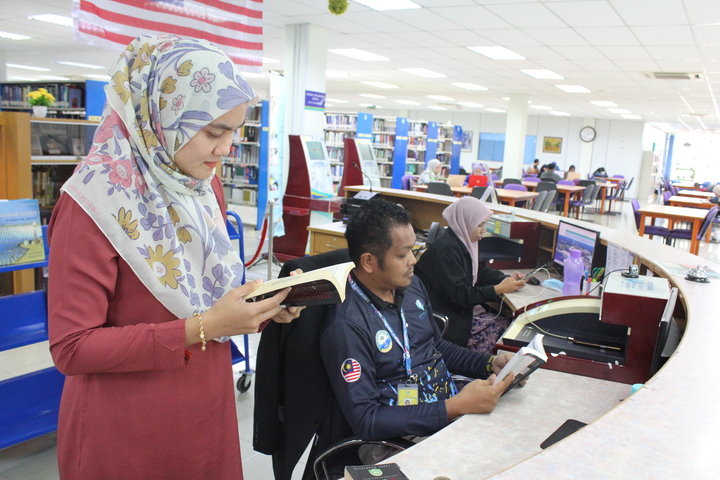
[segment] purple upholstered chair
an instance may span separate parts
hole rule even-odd
[[[401,178],[401,185],[403,190],[411,190],[414,182],[414,177],[411,175],[406,175],[402,177]]]
[[[643,233],[649,235],[651,239],[655,235],[665,237],[665,242],[669,245],[669,240],[668,236],[670,232],[668,228],[659,226],[650,225],[646,225]],[[635,219],[636,226],[638,230],[640,229],[641,213],[638,211],[640,207],[639,201],[636,199],[632,199],[631,202]]]
[[[541,180],[539,177],[535,176],[527,176],[522,179],[524,180],[522,181],[539,183]]]
[[[712,225],[714,219],[718,211],[718,207],[716,206],[710,209],[697,235],[697,240],[700,241],[704,238],[708,228]],[[668,238],[673,240],[676,239],[683,239],[690,240],[692,237],[692,229],[673,229],[669,231]]]
[[[527,189],[524,185],[512,183],[505,185],[503,188],[507,190],[526,191],[527,191]],[[522,208],[524,208],[527,202],[523,201],[521,202],[516,202],[515,206]]]

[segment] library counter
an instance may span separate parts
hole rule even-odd
[[[704,265],[716,272],[720,272],[720,265],[656,241],[588,222],[573,220],[577,224],[600,231],[601,243],[618,245],[640,256],[643,270],[649,269],[680,289],[676,314],[678,323],[685,331],[677,349],[660,371],[632,396],[628,384],[617,384],[627,395],[601,393],[591,393],[592,401],[607,402],[604,414],[596,414],[597,419],[570,437],[541,452],[535,447],[522,448],[522,454],[504,456],[496,462],[488,464],[481,453],[498,442],[507,450],[522,443],[525,436],[533,434],[542,441],[574,413],[567,404],[555,403],[553,389],[545,390],[534,385],[545,381],[545,370],[536,371],[527,386],[503,397],[494,412],[488,415],[466,415],[445,429],[392,459],[399,464],[410,478],[432,478],[442,474],[454,480],[485,478],[509,479],[528,478],[540,479],[571,478],[595,479],[620,478],[646,479],[671,478],[715,479],[720,468],[720,457],[714,452],[720,438],[720,385],[708,371],[717,363],[716,346],[720,335],[718,282],[714,279],[708,284],[691,282],[666,270],[661,264]],[[545,413],[526,419],[524,424],[509,428],[506,419],[515,414],[522,415],[523,404],[541,406],[548,401],[563,413],[552,424],[543,426]],[[493,211],[505,213],[515,210],[516,216],[539,221],[541,226],[541,254],[547,238],[542,229],[554,229],[561,218],[555,215],[491,204]],[[402,198],[410,193],[415,193],[414,202],[405,205],[414,218],[416,208],[423,210],[420,193],[384,189],[382,195],[403,204]],[[571,385],[576,376],[558,373],[562,382]],[[424,210],[434,209],[438,200],[432,197]],[[451,197],[445,197],[446,205],[455,200]],[[349,187],[357,191],[364,187]]]

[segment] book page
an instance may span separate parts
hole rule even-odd
[[[542,342],[544,335],[538,333],[527,346],[520,348],[497,376],[494,383],[501,382],[509,373],[519,374],[525,370],[530,365],[539,360],[543,364],[547,359],[547,355],[545,354]]]
[[[253,292],[245,297],[248,300],[260,296],[264,296],[268,297],[285,288],[314,283],[317,285],[324,281],[325,285],[322,290],[326,294],[328,288],[339,292],[341,297],[340,301],[344,301],[344,295],[346,280],[347,276],[354,266],[353,261],[341,264],[335,265],[307,272],[297,275],[280,278],[266,282],[261,285]],[[307,299],[312,290],[304,289],[302,297]],[[316,288],[319,295],[321,290]]]

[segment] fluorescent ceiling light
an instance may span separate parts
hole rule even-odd
[[[73,18],[54,14],[41,14],[37,15],[27,16],[31,19],[62,26],[71,27],[73,26]]]
[[[379,105],[373,104],[358,104],[361,106],[371,108],[369,107],[376,108],[383,108]]]
[[[568,93],[591,93],[591,91],[584,87],[577,85],[555,85],[555,87],[559,89]]]
[[[499,113],[505,113],[505,110],[494,108],[486,108],[485,110],[490,112]]]
[[[87,75],[83,75],[83,77],[88,78],[106,81],[109,81],[111,77],[109,75],[95,74],[85,74]]]
[[[590,103],[597,106],[602,107],[610,107],[610,108],[619,106],[615,103],[610,101],[591,101]]]
[[[548,111],[553,109],[552,107],[539,105],[530,105],[530,107],[539,110],[544,110]]]
[[[21,69],[35,71],[49,71],[50,69],[42,67],[29,66],[25,65],[13,64],[7,63],[6,65],[7,67]]]
[[[491,59],[496,60],[524,60],[526,58],[504,47],[500,46],[477,46],[475,47],[466,47],[470,50],[485,56]]]
[[[91,69],[103,69],[107,68],[105,66],[101,66],[89,64],[65,61],[54,61],[53,63],[62,65]]]
[[[3,38],[13,40],[24,40],[31,39],[31,37],[24,35],[11,33],[9,32],[0,31],[0,38]]]
[[[48,80],[65,81],[69,81],[69,78],[60,76],[59,76],[39,75],[38,77],[39,79]]]
[[[8,76],[7,79],[9,81],[37,81],[37,79],[35,78],[26,77],[16,76]]]
[[[641,117],[640,115],[628,114],[626,115],[621,115],[622,118],[629,119],[641,119]]]
[[[559,111],[551,111],[548,113],[558,116],[570,116],[570,113]]]
[[[399,88],[399,86],[386,83],[382,82],[368,81],[364,81],[363,84],[380,88],[388,89]]]
[[[441,95],[426,95],[427,98],[429,98],[440,101],[454,101],[455,99],[453,98]]]
[[[406,100],[397,100],[394,102],[407,105],[421,105],[419,104],[421,103],[412,101]]]
[[[461,88],[469,90],[488,90],[487,88],[473,83],[452,83],[451,85]]]
[[[276,59],[266,57],[262,57],[262,63],[265,64],[271,64],[280,63],[280,61]]]
[[[383,99],[387,98],[387,97],[379,95],[373,94],[359,94],[359,96],[367,97],[370,98]]]
[[[447,108],[436,106],[428,106],[427,108],[435,110],[447,110]]]
[[[456,102],[460,105],[470,107],[478,108],[482,108],[483,106],[484,105],[472,102]]]
[[[332,104],[327,103],[326,102],[325,107],[334,107],[334,105]]]
[[[612,113],[621,114],[631,114],[631,111],[626,109],[618,108],[608,108],[607,110]]]
[[[337,103],[349,103],[349,101],[345,100],[338,99],[332,98],[326,98],[326,101],[331,101]]]
[[[526,69],[520,71],[534,78],[539,79],[564,79],[564,77],[552,71],[545,69]]]
[[[326,70],[325,74],[326,78],[346,78],[349,76],[348,73],[334,70]]]
[[[344,56],[355,59],[363,61],[389,61],[389,58],[379,55],[378,55],[358,49],[352,48],[347,49],[334,49],[328,50],[329,52]]]
[[[376,11],[393,10],[415,9],[422,8],[421,6],[409,0],[354,0],[355,2],[368,7]]]
[[[444,74],[432,71],[428,69],[422,68],[403,68],[399,71],[426,78],[443,78],[448,77]]]
[[[247,72],[242,72],[243,73],[241,75],[245,78],[265,78],[267,74],[263,73]]]

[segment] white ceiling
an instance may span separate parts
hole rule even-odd
[[[346,72],[347,78],[327,78],[327,98],[345,100],[350,103],[328,103],[343,110],[360,111],[362,103],[375,103],[384,108],[426,110],[428,106],[440,106],[452,111],[483,112],[485,108],[507,109],[508,94],[528,94],[532,105],[541,105],[582,118],[622,118],[603,107],[593,106],[589,101],[610,101],[651,123],[666,124],[682,130],[720,132],[718,100],[720,93],[720,0],[415,0],[423,9],[377,12],[351,1],[347,12],[339,17],[327,12],[327,0],[264,0],[264,56],[281,62],[265,65],[263,70],[283,70],[286,25],[308,22],[329,29],[329,48],[357,48],[390,58],[388,62],[362,62],[328,52],[328,70]],[[107,66],[112,62],[116,54],[73,42],[71,29],[27,19],[28,14],[52,13],[70,16],[71,0],[0,0],[0,30],[30,35],[32,40],[16,41],[0,39],[7,63],[48,67],[50,73],[7,68],[8,77],[37,78],[38,74],[72,77],[103,72],[57,65],[55,59]],[[526,60],[494,61],[472,51],[466,47],[500,45],[524,56]],[[702,80],[659,80],[646,78],[641,72],[699,72]],[[520,69],[549,69],[563,76],[565,80],[539,80],[522,73]],[[445,74],[447,78],[427,79],[404,73],[399,68],[421,67]],[[425,95],[445,95],[459,101],[480,103],[484,108],[459,107],[452,102],[432,100]],[[564,93],[555,84],[582,85],[592,92],[583,94]],[[401,86],[391,91],[363,85],[360,81],[381,81]],[[485,91],[467,91],[450,84],[468,81],[489,88]],[[267,78],[249,79],[260,91],[267,90]],[[409,100],[421,103],[418,107],[398,104],[394,100]],[[360,96],[364,92],[388,97],[374,100]],[[532,115],[551,115],[547,112],[530,109]]]

